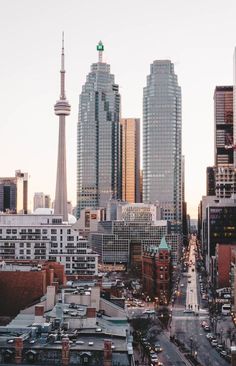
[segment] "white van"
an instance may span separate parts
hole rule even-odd
[[[221,310],[222,315],[230,315],[231,311],[231,305],[229,304],[223,304]]]

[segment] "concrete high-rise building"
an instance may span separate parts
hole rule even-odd
[[[232,194],[236,194],[236,174],[234,164],[234,152],[233,129],[233,86],[216,86],[214,94],[214,108],[215,112],[214,117],[215,141],[215,165],[214,169],[215,189],[215,193],[218,198],[230,198]]]
[[[152,62],[151,71],[147,78],[147,85],[144,89],[143,100],[143,202],[148,203],[154,203],[158,201],[162,211],[162,218],[171,221],[174,229],[180,232],[182,227],[182,140],[181,89],[178,83],[177,76],[174,72],[174,64],[167,60],[160,60]]]
[[[236,169],[236,48],[235,46],[234,52],[233,69],[233,142],[234,160],[234,166]]]
[[[27,214],[28,212],[28,173],[22,173],[19,169],[15,173],[15,177],[6,177],[0,178],[0,212],[16,213]]]
[[[38,208],[44,208],[45,206],[45,196],[43,192],[35,192],[33,200],[33,207],[34,211]]]
[[[214,113],[215,135],[215,167],[225,166],[233,163],[233,86],[216,86],[214,94]]]
[[[34,211],[38,208],[51,208],[51,200],[50,195],[46,194],[45,194],[42,192],[35,192],[33,202],[34,200]]]
[[[51,208],[51,198],[49,194],[46,194],[45,197],[45,208]]]
[[[122,200],[126,201],[130,203],[141,202],[140,191],[140,119],[130,118],[122,118],[121,121],[122,161]]]
[[[65,91],[65,79],[64,56],[64,33],[63,36],[62,43],[61,66],[61,72],[60,70],[61,78],[61,82],[60,99],[56,103],[54,107],[55,114],[59,117],[59,132],[58,149],[57,172],[56,185],[55,204],[54,213],[63,215],[63,221],[68,221],[67,198],[67,189],[66,166],[66,151],[65,128],[65,122],[66,118],[70,113],[71,108],[66,98]]]
[[[215,187],[216,189],[215,180],[215,167],[207,167],[206,170],[206,195],[209,196],[215,196]]]
[[[92,64],[90,73],[88,74],[80,95],[79,108],[79,114],[77,134],[77,217],[79,217],[81,210],[87,207],[105,207],[110,199],[116,199],[121,197],[121,177],[120,170],[121,166],[120,151],[120,100],[119,87],[115,83],[114,76],[110,72],[110,65],[104,62],[102,57],[104,49],[102,42],[99,42],[97,49],[99,53],[99,58],[97,63]]]
[[[143,202],[143,171],[144,170],[140,169],[140,202]]]

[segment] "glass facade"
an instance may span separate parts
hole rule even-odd
[[[153,245],[159,246],[163,235],[171,249],[172,266],[175,266],[180,258],[181,239],[181,235],[170,233],[169,225],[154,225],[151,221],[143,222],[108,221],[99,222],[97,233],[91,233],[89,241],[93,250],[99,254],[99,261],[103,263],[117,263],[121,262],[130,265],[134,264],[131,261],[134,256],[134,252],[131,247],[135,247],[136,252],[139,248],[141,254],[141,248]]]
[[[224,166],[229,164],[233,164],[233,147],[232,149],[233,141],[233,86],[218,86],[215,88],[214,99],[215,121],[215,166]]]
[[[207,246],[207,253],[209,257],[215,255],[216,244],[231,244],[236,243],[236,207],[207,207],[207,237],[208,241]]]
[[[132,118],[121,119],[121,126],[122,148],[122,200],[130,203],[141,202],[140,199],[140,120]]]
[[[167,59],[162,61],[154,61],[151,67],[151,72],[147,79],[147,85],[144,89],[143,98],[143,202],[148,203],[154,203],[158,201],[160,205],[163,219],[170,220],[177,231],[181,232],[182,218],[182,166],[181,162],[182,156],[182,138],[181,89],[178,85],[177,76],[174,72],[174,65]]]
[[[82,89],[79,104],[79,116],[77,134],[77,217],[79,217],[81,210],[87,207],[102,207],[106,206],[108,201],[113,198],[117,199],[121,197],[120,150],[120,127],[119,123],[120,117],[120,100],[119,87],[114,82],[114,75],[110,74],[110,66],[102,61],[91,65],[91,70]]]

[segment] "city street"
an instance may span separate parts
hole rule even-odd
[[[196,243],[194,237],[189,244],[189,253],[186,258],[188,262],[188,269],[181,273],[179,281],[174,290],[175,300],[169,308],[171,312],[171,318],[168,329],[163,330],[156,336],[156,340],[163,350],[162,352],[158,353],[158,360],[165,366],[172,366],[176,365],[180,366],[187,365],[191,365],[180,350],[180,348],[184,348],[200,362],[202,366],[226,366],[230,364],[225,360],[206,337],[210,329],[207,331],[202,326],[203,321],[210,325],[210,319],[208,310],[202,301],[202,290],[199,289],[204,287],[205,292],[206,284],[202,284],[201,276],[196,272]],[[148,303],[142,302],[142,307],[135,306],[126,309],[128,317],[131,319],[136,318],[153,319],[153,324],[158,322],[158,317],[155,311],[155,304],[152,302]],[[218,333],[221,329],[221,343],[226,333],[227,327],[231,320],[227,317],[219,316],[215,327]],[[142,358],[138,351],[135,352],[136,360],[140,361],[139,365],[149,365],[149,361]],[[170,341],[170,338],[174,339],[174,343]],[[179,348],[176,344],[183,345]]]
[[[176,338],[185,344],[185,346],[189,348],[191,353],[197,355],[197,359],[205,366],[213,365],[216,366],[223,366],[228,364],[219,354],[206,338],[206,331],[202,328],[201,323],[204,319],[209,324],[210,322],[208,312],[206,309],[201,308],[199,287],[197,282],[195,252],[195,240],[190,240],[189,265],[188,272],[181,275],[178,291],[178,298],[172,310],[171,336],[175,335]]]

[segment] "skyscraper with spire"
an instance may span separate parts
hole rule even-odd
[[[66,98],[65,91],[65,83],[64,46],[64,34],[63,32],[62,39],[61,67],[60,73],[61,77],[60,82],[60,99],[56,103],[54,107],[55,114],[59,117],[59,128],[58,151],[57,170],[56,187],[55,202],[54,209],[54,213],[57,214],[63,215],[63,220],[68,221],[67,196],[67,189],[66,166],[66,152],[65,129],[65,122],[66,118],[70,113],[71,108]]]
[[[110,66],[103,61],[103,55],[104,47],[101,40],[97,46],[98,56],[98,62],[92,64],[90,73],[88,74],[80,96],[79,107],[79,114],[77,134],[77,215],[79,218],[81,210],[87,207],[105,207],[110,199],[116,199],[121,197],[120,150],[120,100],[119,87],[115,83],[114,76],[110,72]]]

